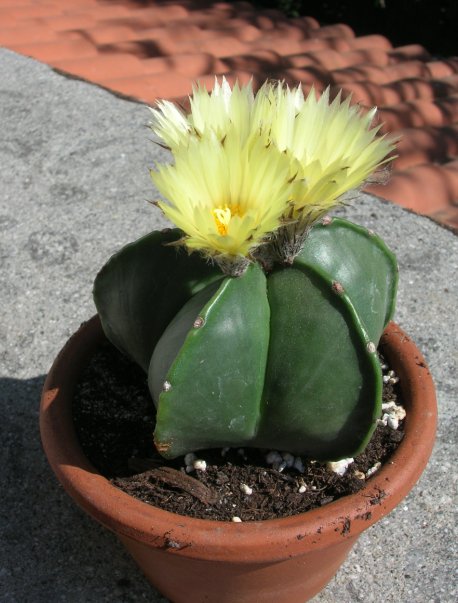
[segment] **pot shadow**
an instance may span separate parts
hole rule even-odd
[[[2,581],[2,601],[13,603],[17,601],[35,603],[42,601],[102,602],[125,603],[147,600],[156,603],[168,603],[148,583],[115,537],[83,513],[71,500],[60,485],[49,467],[41,446],[39,430],[39,402],[45,375],[28,379],[0,378],[0,422],[2,434],[0,490],[1,526],[0,562]]]

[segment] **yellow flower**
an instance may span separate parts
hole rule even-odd
[[[223,76],[221,85],[216,77],[213,89],[210,93],[203,87],[199,85],[193,87],[193,93],[190,99],[191,111],[187,116],[175,105],[169,101],[158,101],[157,108],[152,109],[153,117],[152,129],[172,151],[181,145],[187,145],[190,139],[214,134],[222,140],[226,136],[229,129],[235,129],[238,133],[242,144],[250,135],[250,116],[254,100],[254,96],[251,83],[241,88],[237,82],[231,90],[231,86]]]
[[[293,207],[292,218],[308,226],[338,203],[341,196],[349,190],[361,185],[373,171],[387,161],[386,157],[394,148],[393,142],[383,137],[375,138],[380,127],[370,128],[376,113],[376,107],[365,113],[356,106],[350,106],[350,98],[341,103],[340,94],[330,103],[328,88],[318,99],[313,88],[305,100],[300,86],[292,90],[280,84],[265,84],[258,94],[261,98],[255,119],[259,123],[269,123],[270,127],[266,134],[266,140],[291,157],[291,171],[296,184],[293,194]]]
[[[304,99],[301,86],[291,89],[282,83],[266,82],[254,96],[251,84],[240,87],[237,83],[232,89],[224,77],[221,84],[216,80],[211,93],[199,86],[193,88],[190,113],[186,115],[169,101],[161,101],[153,112],[153,131],[171,151],[175,160],[175,166],[162,166],[152,177],[158,188],[169,201],[158,203],[165,214],[187,234],[186,244],[190,249],[199,248],[209,255],[248,256],[268,235],[282,224],[278,240],[280,245],[289,239],[288,260],[295,253],[310,225],[337,204],[344,193],[358,186],[379,166],[389,160],[385,158],[394,148],[392,142],[376,135],[379,128],[370,128],[377,109],[363,113],[348,100],[341,102],[340,95],[330,103],[328,89],[318,99],[313,89]]]
[[[252,135],[241,147],[238,128],[234,127],[228,129],[222,142],[215,134],[200,138],[194,137],[189,139],[187,146],[178,146],[174,152],[175,165],[159,165],[157,171],[150,174],[158,189],[168,201],[162,201],[157,204],[168,218],[186,233],[185,245],[191,249],[199,249],[213,257],[222,255],[234,259],[248,256],[262,241],[265,236],[279,227],[281,216],[291,195],[292,184],[289,180],[290,164],[286,155],[266,147],[261,137]]]

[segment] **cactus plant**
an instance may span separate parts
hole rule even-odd
[[[369,128],[375,112],[364,114],[338,98],[330,102],[327,92],[318,99],[313,90],[305,100],[300,87],[291,90],[280,84],[265,84],[255,96],[249,86],[230,88],[225,80],[210,92],[195,88],[188,116],[166,101],[154,110],[153,129],[173,154],[175,165],[160,166],[152,175],[156,186],[170,201],[157,204],[180,228],[149,234],[116,253],[97,275],[93,294],[106,336],[145,370],[157,413],[154,438],[157,450],[168,459],[199,449],[228,446],[250,446],[285,450],[319,460],[335,460],[357,454],[367,445],[380,414],[382,379],[376,348],[381,335],[394,310],[397,276],[396,258],[376,235],[343,219],[322,217],[348,189],[356,186],[386,159],[393,142],[375,136],[377,128]]]

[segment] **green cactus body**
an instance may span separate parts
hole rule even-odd
[[[129,356],[147,371],[156,344],[166,327],[184,304],[194,295],[211,283],[222,279],[223,276],[218,269],[201,260],[197,254],[189,256],[174,245],[183,234],[177,228],[160,232],[154,232],[126,246],[111,258],[98,274],[94,286],[94,299],[106,336],[116,347]]]
[[[305,455],[320,460],[335,459],[353,455],[366,444],[376,420],[380,413],[381,379],[380,367],[375,354],[368,349],[368,339],[345,295],[335,291],[331,282],[313,270],[294,267],[272,273],[268,279],[268,296],[271,312],[269,357],[266,372],[262,418],[258,436],[259,445]]]
[[[138,362],[148,373],[149,386],[157,408],[157,422],[154,437],[159,452],[169,458],[204,448],[227,446],[251,446],[286,450],[320,460],[334,460],[360,452],[370,439],[381,409],[381,371],[374,349],[393,311],[397,279],[396,260],[378,237],[347,221],[335,218],[330,224],[314,226],[292,266],[278,266],[266,276],[258,264],[252,264],[241,277],[224,277],[196,255],[162,245],[180,237],[176,230],[170,234],[154,233],[122,249],[102,270],[95,281],[94,296],[107,338]],[[114,294],[121,286],[121,300]]]
[[[240,278],[226,277],[215,293],[209,298],[207,289],[199,309],[194,303],[195,297],[187,303],[164,333],[154,351],[149,368],[149,384],[155,400],[159,400],[155,436],[156,445],[161,452],[172,457],[194,450],[214,446],[232,446],[251,442],[255,439],[260,418],[262,396],[269,341],[269,322],[270,312],[266,292],[266,277],[258,265],[251,265]]]

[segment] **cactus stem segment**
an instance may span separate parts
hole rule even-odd
[[[194,320],[193,326],[195,329],[199,329],[200,328],[204,325],[205,321],[203,317],[199,316]]]
[[[395,425],[400,411],[392,419],[389,408],[381,410],[382,377],[393,384],[398,377],[381,369],[375,350],[384,326],[392,314],[396,287],[395,258],[378,237],[372,238],[365,229],[341,219],[322,216],[315,227],[290,217],[255,246],[248,256],[208,252],[206,262],[198,255],[168,246],[183,243],[183,232],[174,229],[167,234],[154,232],[125,247],[100,271],[94,286],[94,297],[107,336],[116,346],[125,351],[148,373],[148,384],[158,413],[154,437],[158,452],[169,459],[202,449],[230,446],[242,456],[245,445],[276,451],[268,455],[279,472],[290,466],[303,473],[302,456],[323,461],[351,458],[365,448],[381,415]],[[236,205],[231,209],[222,205],[215,214],[222,228],[228,219],[238,220]],[[186,472],[196,471],[195,460],[202,464],[203,458],[185,457]],[[239,277],[225,279],[213,262],[227,269],[223,272]]]

